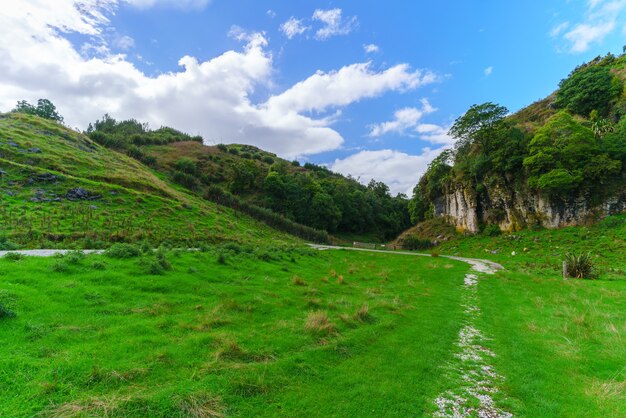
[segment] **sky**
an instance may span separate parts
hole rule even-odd
[[[367,183],[371,178],[387,183],[393,193],[409,194],[433,158],[455,142],[447,135],[448,127],[472,105],[492,100],[514,112],[552,93],[564,77],[579,64],[606,53],[621,54],[626,41],[626,0],[530,0],[518,3],[498,0],[387,0],[305,1],[269,0],[0,0],[0,111],[10,111],[19,100],[51,99],[69,126],[81,130],[107,113],[117,119],[134,118],[155,128],[167,125],[204,138],[206,144],[241,143],[254,145],[285,158],[319,164]]]

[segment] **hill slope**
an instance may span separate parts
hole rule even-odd
[[[277,242],[292,242],[296,240],[261,223],[195,196],[134,159],[108,149],[80,134],[54,122],[30,115],[18,113],[0,114],[0,236],[26,246],[72,246],[101,247],[108,242],[145,240],[157,244],[164,241],[181,244],[230,240],[246,242],[257,242],[270,237]]]
[[[609,54],[577,68],[562,82],[554,94],[510,116],[506,108],[493,103],[472,106],[451,128],[451,135],[457,139],[456,147],[436,158],[416,187],[410,206],[414,223],[432,217],[446,217],[462,231],[478,232],[491,224],[505,230],[519,230],[529,226],[559,227],[592,222],[604,216],[626,210],[626,88],[626,54],[618,57]]]
[[[372,181],[366,187],[354,179],[332,172],[324,167],[308,163],[302,166],[296,161],[290,162],[250,145],[233,144],[229,145],[204,146],[200,137],[193,137],[170,128],[151,129],[146,125],[134,120],[118,121],[107,115],[90,126],[87,132],[92,139],[103,145],[127,154],[163,173],[173,181],[202,196],[233,194],[242,205],[249,204],[259,206],[303,225],[342,235],[360,235],[379,240],[390,239],[409,226],[408,203],[406,196],[392,197],[387,186],[380,182]],[[228,195],[227,200],[233,199]]]

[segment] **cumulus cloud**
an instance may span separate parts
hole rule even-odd
[[[564,22],[554,27],[549,35],[556,37],[561,35],[568,45],[568,50],[573,53],[581,53],[587,51],[592,45],[601,43],[605,37],[614,32],[618,22],[622,20],[623,14],[626,9],[626,0],[589,0],[587,3],[587,11],[585,12],[584,21],[578,23],[572,26],[568,22]]]
[[[269,99],[265,106],[286,113],[291,111],[300,112],[322,112],[334,107],[340,107],[368,98],[376,97],[388,91],[405,91],[438,81],[437,75],[431,72],[425,72],[418,70],[411,71],[410,67],[405,64],[400,64],[380,72],[373,71],[370,63],[358,63],[345,66],[338,71],[324,72],[320,71],[282,93]]]
[[[304,24],[302,20],[297,19],[292,16],[280,26],[280,31],[289,39],[291,39],[298,35],[301,35],[306,32],[309,28]]]
[[[449,127],[442,126],[435,124],[420,124],[414,129],[419,135],[420,139],[427,141],[434,144],[439,144],[451,146],[455,143],[455,139],[449,135]]]
[[[370,53],[376,53],[380,51],[380,49],[378,45],[372,44],[365,44],[367,45],[363,45],[364,51],[369,54]]]
[[[327,10],[317,9],[311,18],[315,21],[320,21],[324,26],[316,31],[316,38],[320,40],[325,40],[331,37],[341,35],[348,35],[357,25],[357,20],[356,16],[344,19],[342,15],[342,9],[337,8]]]
[[[32,101],[42,97],[48,98],[55,103],[69,125],[83,128],[106,112],[119,119],[136,118],[153,126],[168,125],[202,136],[208,141],[250,143],[289,158],[336,149],[344,142],[342,136],[330,127],[333,117],[310,113],[340,108],[365,98],[375,97],[389,91],[406,91],[434,81],[437,77],[432,73],[411,70],[407,65],[398,65],[383,71],[373,71],[368,63],[348,65],[336,71],[325,73],[319,72],[261,103],[256,103],[250,98],[256,90],[270,86],[274,70],[272,54],[267,50],[268,41],[261,33],[251,33],[233,27],[232,35],[244,43],[241,50],[231,50],[203,62],[189,55],[179,59],[180,70],[153,76],[146,75],[127,60],[125,55],[111,54],[105,47],[100,54],[84,54],[66,38],[67,33],[79,33],[95,39],[110,28],[106,15],[120,5],[117,0],[86,1],[82,0],[33,0],[28,2],[9,2],[0,9],[0,29],[3,41],[0,45],[0,109],[9,110],[21,99]]]
[[[446,148],[442,147],[437,149],[424,149],[420,155],[412,155],[394,150],[388,149],[373,151],[362,151],[342,159],[335,160],[330,166],[330,170],[358,178],[362,183],[366,184],[372,179],[383,182],[389,186],[392,193],[404,193],[410,196],[413,188],[427,168],[430,162]]]
[[[407,130],[414,130],[424,115],[435,112],[435,108],[431,106],[427,99],[421,99],[422,108],[420,109],[412,107],[408,107],[397,110],[394,114],[394,118],[393,120],[377,124],[371,126],[368,136],[373,137],[379,137],[388,133],[405,134]]]

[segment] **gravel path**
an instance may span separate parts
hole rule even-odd
[[[474,270],[483,273],[492,274],[496,271],[505,269],[502,265],[489,260],[444,255],[440,255],[440,257],[465,262],[471,265]],[[426,254],[413,252],[399,251],[378,250],[362,248],[346,247],[328,245],[308,244],[311,247],[320,250],[335,250],[339,249],[344,250],[358,251],[373,252],[404,255],[416,256],[433,257],[429,254]]]
[[[51,257],[59,253],[64,254],[77,250],[70,250],[48,249],[39,249],[35,250],[26,250],[4,251],[0,251],[0,258],[4,257],[8,253],[18,253],[26,256],[47,257]],[[100,254],[104,252],[104,250],[79,250],[86,254]]]

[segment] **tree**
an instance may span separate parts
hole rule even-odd
[[[555,106],[559,108],[565,108],[576,114],[586,117],[588,117],[595,109],[600,116],[604,117],[608,116],[609,111],[614,100],[622,93],[623,87],[623,82],[612,74],[609,67],[598,65],[589,65],[577,69],[566,79],[562,80],[559,85]]]
[[[594,189],[611,180],[621,169],[621,162],[612,158],[603,151],[593,131],[579,123],[567,111],[562,111],[550,118],[544,127],[539,129],[530,143],[530,154],[523,163],[528,175],[528,185],[547,193],[563,196],[582,190],[582,185]]]
[[[478,105],[474,105],[462,116],[456,120],[449,131],[450,135],[457,140],[456,146],[457,150],[465,150],[475,143],[485,146],[490,134],[501,125],[508,112],[508,108],[489,102]]]
[[[36,107],[30,104],[26,100],[18,101],[16,107],[12,111],[14,112],[23,113],[40,116],[40,117],[62,123],[64,118],[58,113],[54,104],[50,100],[46,99],[39,99]]]

